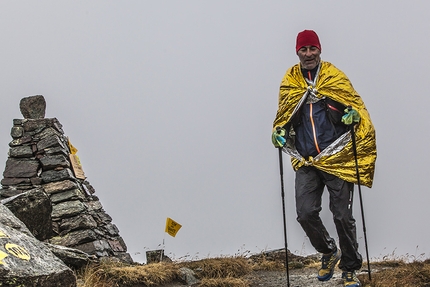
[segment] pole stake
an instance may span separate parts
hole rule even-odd
[[[367,234],[365,222],[364,211],[362,195],[361,189],[361,185],[359,172],[357,154],[356,140],[355,135],[354,124],[352,124],[350,129],[351,133],[352,142],[353,150],[355,161],[356,172],[357,182],[359,194],[362,221],[363,225],[363,229],[365,244],[367,263],[368,271],[367,269],[369,279],[371,282],[371,272],[369,254],[368,249],[367,238]]]
[[[278,147],[279,153],[279,160],[280,170],[281,190],[282,205],[283,213],[283,223],[284,233],[285,253],[285,264],[287,280],[287,287],[290,287],[289,274],[288,261],[288,254],[287,233],[286,219],[285,204],[285,194],[284,189],[283,168],[283,164],[282,147]]]

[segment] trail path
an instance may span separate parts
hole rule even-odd
[[[343,286],[343,281],[341,277],[341,271],[337,270],[334,275],[332,279],[326,282],[320,282],[316,277],[317,269],[311,268],[302,269],[290,270],[289,274],[290,282],[290,287],[329,287]],[[283,287],[287,286],[287,279],[286,272],[276,271],[259,271],[251,274],[247,277],[253,282],[251,287]]]
[[[332,279],[326,282],[321,282],[316,278],[317,270],[316,268],[305,268],[301,269],[290,270],[289,274],[290,278],[290,287],[339,287],[343,286],[343,280],[341,277],[341,271],[336,268],[334,275]],[[287,279],[286,272],[282,271],[257,271],[249,274],[244,278],[248,279],[251,283],[251,287],[287,287]],[[177,283],[173,283],[168,285],[163,285],[163,287],[182,287],[187,286]]]

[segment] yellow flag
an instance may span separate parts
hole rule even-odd
[[[68,139],[68,144],[70,151],[71,154],[76,154],[78,150],[72,145],[69,138]]]
[[[175,237],[177,233],[182,226],[182,225],[176,222],[170,218],[167,218],[166,223],[165,232],[166,232],[173,237]]]

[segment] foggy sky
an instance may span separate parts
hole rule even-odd
[[[427,86],[430,57],[427,51],[429,28],[427,1],[344,1],[338,0],[297,2],[276,0],[260,1],[42,1],[0,1],[1,68],[0,161],[6,162],[13,118],[23,118],[19,111],[19,99],[32,95],[43,95],[48,103],[46,117],[57,117],[78,153],[88,181],[92,184],[105,210],[112,217],[128,247],[128,251],[136,261],[145,262],[145,251],[160,248],[164,240],[166,254],[173,259],[200,258],[284,248],[278,157],[270,139],[273,120],[276,114],[279,84],[286,70],[299,61],[295,53],[296,34],[306,28],[318,32],[322,47],[322,59],[330,62],[346,73],[366,104],[376,130],[378,155],[374,183],[371,189],[362,187],[370,256],[376,259],[389,254],[427,259],[430,251],[427,219],[430,215],[427,176],[429,127],[426,110],[429,101]],[[295,218],[294,197],[294,173],[285,154],[284,176],[286,195],[289,249],[300,256],[315,252]],[[361,254],[365,255],[358,197],[357,192],[354,207]],[[183,225],[175,238],[163,233],[167,216]],[[337,238],[325,195],[322,215],[331,235]]]

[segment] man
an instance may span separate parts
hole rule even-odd
[[[343,272],[344,286],[362,286],[354,273],[361,268],[362,258],[358,251],[355,221],[352,214],[353,188],[357,180],[356,169],[350,128],[355,131],[358,164],[361,184],[372,187],[376,157],[376,143],[375,132],[365,105],[345,74],[330,63],[321,60],[321,46],[318,35],[313,30],[304,30],[298,34],[296,41],[296,52],[300,62],[289,69],[281,82],[278,109],[274,124],[272,139],[274,145],[290,155],[293,167],[296,173],[295,190],[297,219],[317,251],[323,254],[321,266],[317,276],[320,281],[326,281],[332,278],[336,264],[340,259],[339,267]],[[330,201],[329,206],[332,213],[339,240],[339,248],[324,226],[319,215],[321,208],[321,200],[324,187],[328,189]]]

